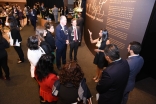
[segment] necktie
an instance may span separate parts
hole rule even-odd
[[[76,29],[75,27],[74,32],[74,38],[76,42],[77,40]]]

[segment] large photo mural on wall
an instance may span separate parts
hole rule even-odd
[[[94,49],[96,48],[95,45],[96,44],[91,44],[90,41],[88,30],[89,29],[92,33],[93,40],[94,39],[98,38],[100,29],[107,29],[109,34],[109,38],[111,42],[112,43],[117,45],[120,50],[121,56],[122,58],[126,58],[127,56],[127,48],[130,41],[138,41],[142,43],[143,38],[147,28],[148,24],[153,8],[155,1],[156,0],[87,0],[86,5],[85,27],[84,32],[84,36],[85,42],[90,51],[94,54],[95,54]]]

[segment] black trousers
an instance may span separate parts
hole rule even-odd
[[[67,46],[66,44],[63,48],[57,49],[56,50],[56,63],[58,70],[61,66],[61,57],[62,59],[62,64],[66,64],[66,54]]]
[[[74,41],[70,43],[70,54],[69,52],[70,56],[70,60],[72,60],[73,57],[72,56],[73,50],[74,52],[74,60],[77,60],[77,53],[79,45],[79,44],[78,40],[77,42],[74,42]]]
[[[27,21],[27,25],[29,25],[29,15],[26,15]]]
[[[36,29],[36,17],[34,15],[31,19],[31,23],[34,28],[35,31]]]
[[[15,19],[17,20],[17,23],[18,27],[22,27],[21,26],[19,18]]]
[[[43,11],[41,11],[41,15],[44,20],[45,17],[45,12]]]
[[[24,55],[23,51],[21,47],[21,43],[19,48],[19,46],[14,46],[14,48],[18,55],[20,59],[20,61],[24,61]]]
[[[4,76],[3,75],[2,70],[2,68],[5,74],[5,77],[8,78],[9,78],[9,74],[10,74],[9,72],[9,68],[7,63],[8,57],[8,55],[3,56],[5,57],[0,58],[0,77]]]

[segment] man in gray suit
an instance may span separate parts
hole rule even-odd
[[[58,7],[57,9],[56,5],[54,5],[53,12],[55,23],[58,23]]]
[[[70,61],[72,61],[72,57],[73,59],[72,55],[73,49],[74,51],[74,61],[77,61],[77,53],[79,44],[81,41],[81,33],[80,28],[81,27],[77,26],[77,22],[75,18],[74,17],[71,21],[72,27],[71,25],[68,29],[69,40],[70,46]]]
[[[144,60],[139,54],[141,50],[141,44],[139,42],[133,41],[134,42],[130,42],[128,48],[127,48],[130,55],[129,56],[127,60],[130,68],[130,72],[129,77],[126,88],[125,89],[122,102],[121,104],[126,104],[128,99],[129,92],[132,91],[135,85],[135,80],[137,75],[140,71],[144,63]]]

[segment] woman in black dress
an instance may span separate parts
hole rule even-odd
[[[103,54],[104,51],[103,51],[106,45],[106,41],[108,40],[108,34],[107,30],[103,30],[101,29],[99,33],[99,37],[98,38],[93,40],[92,37],[92,31],[91,33],[88,29],[90,35],[90,39],[91,43],[96,43],[97,50],[96,48],[95,50],[96,54],[93,62],[96,66],[97,64],[97,69],[95,77],[92,79],[95,80],[95,82],[98,82],[101,76],[102,71],[104,67],[107,67],[108,62],[106,60],[104,56],[104,52]]]

